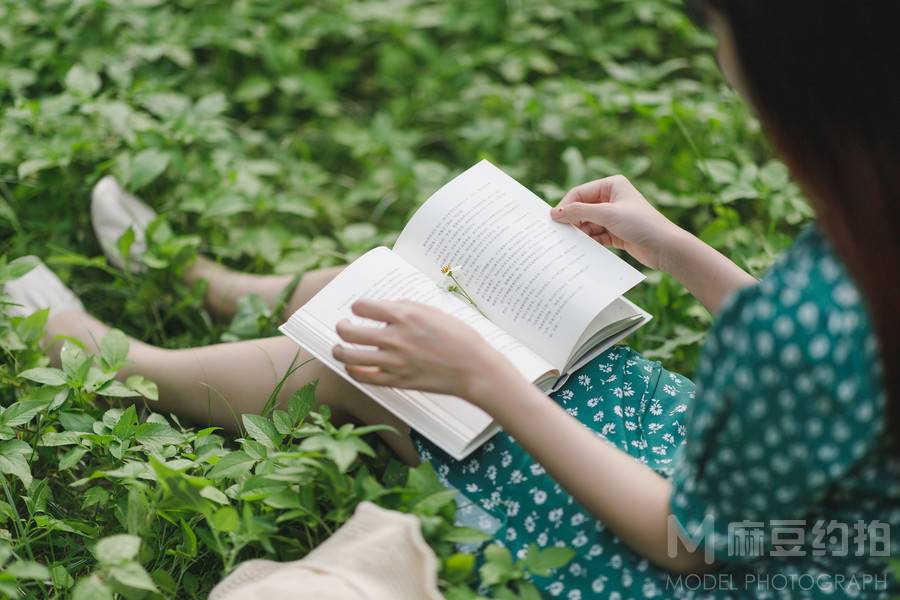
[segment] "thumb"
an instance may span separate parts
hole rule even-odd
[[[562,206],[558,206],[552,209],[551,215],[554,220],[561,223],[578,224],[584,222],[594,223],[605,227],[609,219],[612,206],[608,203],[582,203],[576,202]]]

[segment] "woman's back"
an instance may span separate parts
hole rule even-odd
[[[711,534],[717,560],[766,573],[770,580],[775,573],[826,575],[839,587],[838,575],[884,577],[887,557],[898,551],[898,540],[890,540],[890,528],[900,531],[900,462],[889,446],[878,347],[861,299],[844,268],[816,226],[812,226],[758,285],[738,291],[724,307],[705,345],[697,375],[697,395],[688,424],[687,440],[674,472],[673,514],[692,537]]]

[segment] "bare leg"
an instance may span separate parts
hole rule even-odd
[[[200,255],[184,277],[190,283],[205,279],[209,285],[205,300],[208,309],[216,316],[223,319],[232,317],[236,311],[238,298],[250,294],[254,294],[262,298],[268,306],[274,308],[282,291],[291,283],[293,277],[289,275],[257,275],[233,271]],[[341,266],[307,272],[303,275],[285,309],[285,319],[304,304],[341,271]]]
[[[318,380],[317,400],[331,408],[336,421],[356,420],[368,424],[385,424],[394,427],[400,434],[385,433],[381,436],[403,460],[411,464],[418,462],[417,454],[409,437],[409,428],[392,414],[359,391],[317,360],[313,359],[288,339],[279,337],[187,349],[169,350],[152,346],[134,339],[130,340],[129,358],[132,363],[119,374],[123,377],[133,374],[141,374],[156,382],[160,391],[160,401],[155,407],[160,412],[170,412],[199,424],[213,424],[235,432],[242,413],[258,413],[276,385],[293,364],[307,363],[287,378],[278,402],[283,404],[297,389],[314,380]],[[81,340],[94,352],[98,352],[97,345],[109,328],[83,311],[68,311],[55,316],[48,325],[48,336],[68,335]]]

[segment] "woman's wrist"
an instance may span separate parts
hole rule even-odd
[[[498,389],[505,391],[509,385],[515,385],[518,380],[524,380],[521,375],[506,358],[492,349],[477,357],[465,380],[462,398],[491,414],[496,407],[494,405],[497,398],[505,395],[497,393]]]
[[[678,279],[678,273],[683,267],[685,255],[691,252],[690,248],[695,247],[696,243],[703,244],[695,235],[672,223],[672,228],[662,239],[657,249],[659,270],[669,274]]]

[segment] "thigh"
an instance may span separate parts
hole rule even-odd
[[[287,318],[306,303],[310,299],[324,287],[346,267],[340,266],[309,271],[303,274],[285,309],[285,318]]]

